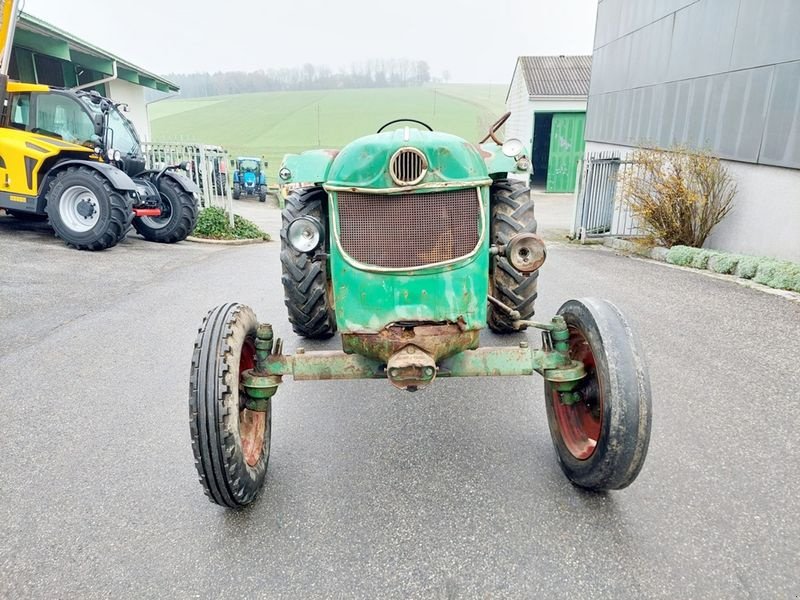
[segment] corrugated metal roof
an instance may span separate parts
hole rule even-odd
[[[39,18],[24,12],[20,12],[17,28],[17,32],[26,30],[53,39],[59,40],[67,45],[68,50],[93,56],[103,59],[116,61],[120,68],[129,70],[135,77],[127,79],[141,85],[164,91],[176,91],[180,88],[174,83],[137,66],[130,62],[95,46]],[[57,56],[57,58],[70,58],[69,56]],[[80,62],[80,59],[71,58],[76,62]]]
[[[524,76],[529,96],[588,96],[591,73],[592,56],[588,55],[562,56],[522,56],[518,58],[517,68],[521,68]]]

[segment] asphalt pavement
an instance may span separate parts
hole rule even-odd
[[[641,475],[629,489],[598,495],[570,486],[557,465],[547,429],[541,378],[442,379],[416,395],[398,391],[383,381],[285,382],[274,399],[272,451],[264,494],[250,508],[232,513],[209,503],[197,481],[189,439],[187,396],[192,344],[203,316],[213,306],[233,299],[250,305],[286,339],[286,348],[337,349],[337,338],[323,343],[300,341],[291,334],[282,297],[277,243],[235,247],[183,243],[169,246],[148,243],[132,235],[116,248],[96,254],[69,250],[43,226],[18,225],[0,218],[0,457],[0,598],[734,598],[797,599],[800,594],[800,371],[800,303],[699,274],[617,255],[607,250],[552,244],[540,280],[539,318],[548,318],[568,297],[599,296],[615,302],[638,328],[651,370],[654,416],[650,451]],[[539,341],[533,332],[503,337],[483,335],[483,345]]]

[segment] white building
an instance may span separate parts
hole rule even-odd
[[[573,192],[575,185],[576,168],[584,153],[584,128],[592,60],[592,56],[522,56],[518,58],[506,100],[506,106],[511,115],[506,125],[506,137],[520,139],[526,146],[533,163],[532,184],[536,187],[543,187],[549,192]]]
[[[42,20],[22,12],[18,20],[13,43],[9,73],[10,78],[29,83],[37,83],[66,88],[89,84],[91,88],[119,103],[126,103],[130,109],[126,115],[133,123],[143,141],[151,139],[144,90],[150,89],[165,92],[176,92],[179,88],[174,83],[134,65],[128,61],[94,46]]]

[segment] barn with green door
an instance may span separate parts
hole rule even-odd
[[[584,130],[592,60],[591,56],[523,56],[518,58],[506,100],[507,109],[512,113],[506,127],[506,137],[514,137],[522,140],[530,153],[533,169],[531,184],[534,189],[557,193],[572,193],[575,187],[577,166],[584,153]]]

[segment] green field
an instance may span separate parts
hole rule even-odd
[[[166,100],[149,105],[153,141],[170,142],[191,142],[221,145],[234,155],[265,156],[269,162],[269,174],[274,177],[283,155],[315,148],[338,148],[357,137],[375,132],[379,126],[390,120],[403,117],[415,118],[426,122],[436,129],[452,133],[476,142],[484,135],[489,125],[503,113],[507,87],[503,85],[464,85],[454,84],[414,88],[367,89],[257,93],[182,100]]]

